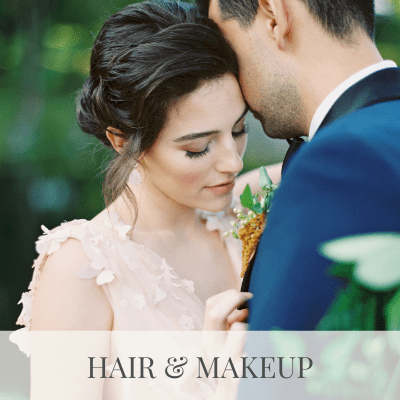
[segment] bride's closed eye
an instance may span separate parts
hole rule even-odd
[[[198,158],[204,156],[211,151],[211,150],[210,146],[212,142],[210,142],[204,150],[198,152],[190,151],[186,150],[186,156],[188,156],[190,158]],[[247,134],[247,125],[244,125],[242,129],[243,130],[241,130],[237,132],[233,131],[232,134],[232,135],[235,139],[241,137],[246,134]]]
[[[232,132],[233,137],[236,138],[240,137],[248,133],[248,129],[246,124],[245,123],[241,131],[236,132]]]

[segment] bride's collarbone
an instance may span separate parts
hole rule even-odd
[[[171,251],[170,260],[171,265],[180,277],[191,280],[195,283],[196,293],[204,302],[207,298],[224,291],[236,287],[238,277],[237,277],[227,250],[225,246],[221,243],[218,232],[215,232],[215,237],[210,238],[210,241],[201,241],[183,244],[175,252]]]
[[[186,235],[180,235],[170,232],[145,233],[141,232],[133,232],[133,240],[138,243],[144,245],[152,250],[161,257],[167,259],[182,258],[186,254],[192,258],[196,254],[201,255],[201,258],[213,256],[214,254],[217,258],[221,258],[221,253],[226,253],[226,247],[224,243],[221,239],[219,233],[215,231],[200,232],[202,231]]]
[[[177,276],[182,279],[192,280],[195,284],[197,296],[204,301],[211,296],[225,290],[236,287],[238,278],[233,266],[225,245],[220,237],[219,232],[214,231],[204,235],[194,235],[188,238],[171,235],[140,235],[141,237],[136,236],[136,239],[149,248],[160,257],[166,259],[169,266],[173,268]]]

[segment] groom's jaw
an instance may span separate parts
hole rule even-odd
[[[334,10],[335,21],[329,21],[329,26],[323,25],[325,8],[321,6],[323,0],[315,0],[312,8],[310,0],[293,0],[286,2],[279,0],[267,0],[258,3],[258,8],[254,19],[243,25],[239,17],[225,18],[226,11],[220,9],[228,7],[230,0],[209,0],[209,17],[216,22],[238,56],[239,66],[239,78],[245,98],[255,116],[262,124],[266,134],[274,138],[288,138],[307,135],[315,112],[325,98],[337,87],[352,75],[365,68],[382,60],[371,37],[371,13],[366,5],[361,13],[354,13],[357,8],[356,0],[349,0],[342,10]],[[337,23],[341,14],[347,16],[348,26],[341,26]],[[334,0],[324,0],[327,7],[333,7]],[[238,8],[250,7],[249,3],[245,4]]]

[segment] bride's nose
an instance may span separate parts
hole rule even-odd
[[[229,139],[223,141],[221,145],[219,153],[217,157],[216,168],[219,172],[231,173],[238,174],[243,168],[243,162],[238,152],[237,145],[232,135]]]

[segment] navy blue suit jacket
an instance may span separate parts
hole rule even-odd
[[[385,231],[400,231],[400,72],[398,68],[379,72],[363,80],[347,91],[331,110],[321,128],[310,142],[303,145],[290,161],[273,202],[266,228],[260,240],[249,282],[249,291],[255,295],[249,304],[250,314],[249,322],[251,330],[269,330],[276,327],[286,330],[313,330],[328,309],[342,283],[328,276],[326,272],[330,262],[318,254],[317,247],[323,242],[349,235]]]

